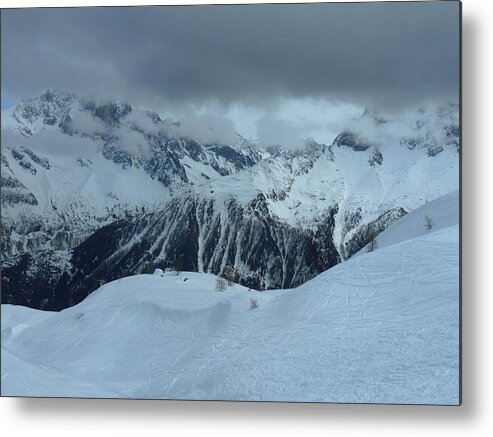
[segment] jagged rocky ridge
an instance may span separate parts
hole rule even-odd
[[[376,234],[411,210],[430,200],[456,188],[457,176],[458,126],[454,123],[455,105],[437,109],[432,124],[420,110],[416,126],[391,149],[350,130],[343,131],[329,147],[310,140],[302,151],[290,152],[278,147],[265,150],[239,137],[235,144],[205,144],[173,133],[173,124],[150,111],[139,111],[120,101],[98,103],[48,90],[37,99],[19,104],[10,114],[2,114],[2,301],[40,308],[58,310],[77,303],[105,281],[159,267],[170,267],[175,259],[181,258],[185,269],[218,273],[227,265],[236,266],[242,283],[252,287],[283,288],[297,286],[358,251]],[[89,153],[60,158],[50,149],[50,145],[78,140],[86,147],[98,146]],[[416,171],[423,172],[422,186],[415,187]],[[362,117],[374,117],[378,125],[386,124],[385,120],[366,113]],[[44,133],[52,135],[47,143]]]
[[[13,263],[4,267],[3,276],[5,287],[4,299],[31,306],[59,309],[81,300],[101,283],[134,273],[151,272],[156,268],[169,268],[174,259],[182,259],[184,270],[220,272],[227,265],[234,265],[237,269],[242,283],[254,288],[289,287],[299,285],[338,262],[339,256],[331,240],[331,232],[333,228],[333,212],[329,211],[325,224],[314,230],[291,227],[268,214],[265,198],[260,195],[244,207],[231,199],[218,208],[214,199],[174,198],[163,209],[137,217],[116,221],[101,228],[71,251],[54,251],[40,252],[37,257],[30,254],[18,255]]]

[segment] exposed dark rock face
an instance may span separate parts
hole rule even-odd
[[[433,157],[444,151],[443,145],[449,146],[450,145],[455,146],[457,151],[459,151],[459,128],[456,126],[449,126],[444,129],[444,143],[442,144],[438,143],[435,139],[428,135],[424,137],[423,136],[411,137],[405,137],[401,139],[400,144],[405,146],[412,150],[417,149],[425,149],[428,156]]]
[[[22,151],[28,155],[31,160],[42,167],[46,169],[50,169],[51,168],[51,164],[49,163],[48,159],[44,158],[41,157],[28,148],[24,147],[23,146]]]
[[[457,152],[459,152],[460,144],[460,129],[458,125],[450,125],[445,128],[445,132],[447,143],[450,145],[455,145]]]
[[[132,112],[132,108],[129,104],[122,102],[118,101],[101,104],[91,101],[84,103],[84,109],[90,111],[94,116],[98,118],[106,124],[110,126],[115,126],[119,125],[120,121],[125,117]]]
[[[239,271],[241,284],[257,288],[284,288],[297,286],[339,262],[339,255],[331,240],[335,210],[328,211],[325,219],[317,229],[311,230],[290,227],[270,214],[262,194],[245,206],[241,206],[232,199],[221,203],[213,199],[198,199],[193,196],[172,200],[163,210],[133,218],[117,221],[100,229],[70,252],[52,252],[17,256],[3,271],[2,286],[5,291],[3,298],[3,303],[19,303],[30,306],[58,310],[80,301],[106,281],[156,268],[169,268],[175,259],[182,259],[184,270],[218,273],[227,265],[233,266]],[[59,262],[62,253],[67,258],[67,262]],[[34,286],[36,290],[36,296],[31,295]]]
[[[369,164],[372,166],[378,165],[382,165],[383,161],[383,157],[381,153],[377,150],[374,150],[374,151],[369,159]]]
[[[7,205],[22,204],[22,203],[30,205],[37,205],[38,203],[35,197],[26,187],[13,177],[9,176],[5,176],[1,175],[1,184],[2,188],[1,195],[2,204]]]
[[[23,124],[19,132],[29,137],[34,132],[24,122],[33,123],[37,120],[42,120],[43,124],[48,126],[52,126],[63,119],[68,113],[72,104],[75,100],[75,96],[68,94],[58,93],[52,90],[48,90],[35,100],[35,104],[31,101],[23,102],[19,103],[16,107],[13,114],[14,119]]]
[[[428,148],[427,155],[431,157],[433,157],[437,155],[443,151],[443,147],[438,145],[433,145]]]
[[[408,213],[402,208],[395,208],[383,214],[375,220],[365,225],[361,226],[352,238],[344,244],[344,254],[346,258],[349,258],[370,242],[370,240],[376,236],[400,218]]]
[[[352,149],[357,152],[362,151],[369,149],[372,145],[365,141],[355,134],[349,131],[345,131],[338,135],[334,141],[334,145],[338,147],[348,147]]]

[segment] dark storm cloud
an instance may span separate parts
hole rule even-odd
[[[215,100],[223,104],[235,102],[261,104],[270,104],[278,97],[327,97],[367,104],[392,104],[401,106],[427,99],[458,99],[459,33],[458,2],[443,2],[220,6],[2,10],[2,89],[11,99],[30,96],[46,88],[54,88],[86,95],[113,95],[152,105],[182,102],[202,103]]]

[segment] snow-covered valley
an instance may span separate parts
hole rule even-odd
[[[2,395],[154,398],[167,399],[202,399],[437,404],[459,404],[459,193],[455,192],[426,204],[397,221],[376,238],[381,244],[371,252],[365,250],[296,288],[259,292],[236,284],[221,292],[215,290],[216,275],[192,272],[137,275],[121,278],[102,286],[77,305],[59,312],[41,311],[13,305],[2,305]],[[252,309],[252,299],[256,299],[257,307]],[[426,217],[431,218],[431,226],[427,226]]]

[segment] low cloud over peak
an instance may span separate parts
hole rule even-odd
[[[184,6],[121,8],[15,9],[2,11],[2,91],[13,101],[34,95],[49,87],[69,90],[80,95],[120,96],[148,107],[185,104],[208,105],[214,102],[227,108],[239,104],[266,108],[282,99],[314,98],[349,102],[362,106],[375,105],[395,108],[415,105],[424,100],[458,100],[459,47],[459,3],[452,1],[433,2],[393,2],[214,6]]]

